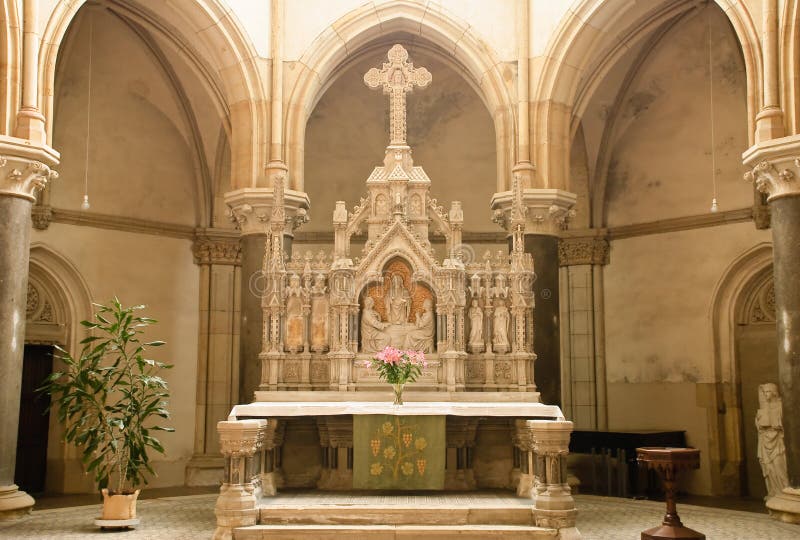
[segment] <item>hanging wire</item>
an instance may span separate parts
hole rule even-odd
[[[92,14],[89,12],[89,40],[88,63],[88,85],[87,108],[86,130],[85,161],[84,195],[81,210],[87,211],[90,207],[88,191],[89,169],[90,130],[92,92],[92,56],[93,34],[93,23]]]
[[[716,171],[715,140],[714,109],[713,72],[712,39],[711,18],[712,10],[707,7],[708,13],[707,21],[708,45],[708,54],[709,76],[710,82],[709,86],[710,90],[710,124],[711,142],[712,186],[713,194],[710,210],[713,214],[718,211],[717,194]]]

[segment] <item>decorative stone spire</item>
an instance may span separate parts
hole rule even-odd
[[[385,62],[380,70],[372,67],[364,76],[364,81],[369,88],[374,89],[382,87],[384,94],[390,95],[390,146],[406,146],[406,93],[411,92],[415,86],[423,88],[430,84],[432,80],[432,74],[424,67],[414,68],[413,63],[409,62],[407,49],[396,43],[388,52],[389,62]]]

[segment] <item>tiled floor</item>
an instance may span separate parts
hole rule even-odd
[[[175,497],[165,497],[140,501],[138,509],[142,523],[136,530],[115,534],[101,531],[93,527],[92,520],[98,515],[99,504],[33,511],[31,516],[22,521],[0,529],[0,538],[25,540],[30,539],[76,540],[104,535],[106,539],[143,540],[198,540],[210,538],[214,525],[214,494],[204,494]],[[578,495],[576,499],[579,510],[578,527],[586,540],[609,540],[638,539],[640,531],[658,524],[663,514],[663,503],[648,501],[637,501],[585,495]],[[678,505],[684,524],[706,534],[708,540],[794,540],[800,538],[800,527],[776,522],[764,514],[685,505]],[[455,503],[475,505],[522,504],[526,502],[503,493],[485,493],[432,496],[426,495],[378,496],[374,498],[359,494],[327,494],[320,498],[314,498],[315,504],[357,504],[362,503],[385,504],[389,503],[404,504],[416,503],[426,506]],[[311,497],[303,493],[293,493],[280,497],[284,503],[293,504],[311,501]]]

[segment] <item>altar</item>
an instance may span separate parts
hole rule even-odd
[[[363,78],[368,87],[382,90],[390,99],[390,141],[382,161],[365,180],[367,194],[349,211],[345,201],[337,201],[332,213],[334,240],[331,252],[285,252],[287,226],[285,176],[273,175],[273,197],[263,266],[259,276],[263,317],[262,349],[255,361],[260,363],[261,381],[251,403],[238,405],[217,425],[226,474],[216,507],[218,525],[214,538],[256,538],[263,502],[283,489],[297,488],[316,492],[362,490],[471,491],[502,488],[530,502],[532,536],[579,538],[575,525],[576,510],[567,481],[566,460],[572,426],[557,406],[540,403],[535,381],[534,260],[523,248],[527,211],[519,178],[515,178],[507,212],[494,218],[508,227],[511,249],[468,258],[462,241],[463,209],[457,200],[446,209],[430,195],[431,179],[413,160],[406,138],[405,94],[432,83],[432,73],[411,63],[404,47],[395,44],[381,68],[370,69]],[[393,406],[390,388],[367,364],[368,358],[388,346],[424,352],[428,362],[417,381],[407,387],[402,406]],[[351,237],[365,231],[367,239],[360,254],[351,253]],[[445,238],[444,258],[438,258],[430,240],[435,233]],[[414,524],[412,511],[405,518]]]

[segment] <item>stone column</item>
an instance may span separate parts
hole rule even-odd
[[[560,538],[581,538],[575,527],[577,512],[570,488],[567,482],[567,459],[570,437],[573,427],[572,421],[527,420],[525,428],[530,430],[535,458],[534,484],[531,493],[534,503],[534,517],[537,526],[558,529]]]
[[[560,377],[559,290],[558,237],[565,228],[568,220],[574,213],[572,209],[576,201],[576,195],[562,190],[554,189],[523,189],[523,203],[527,209],[525,233],[525,251],[533,255],[535,275],[534,289],[535,299],[534,316],[535,326],[534,351],[537,356],[535,367],[535,382],[543,403],[559,404],[561,400]],[[511,206],[513,202],[513,193],[509,191],[494,194],[491,203],[495,221],[508,230]]]
[[[225,461],[225,472],[219,496],[215,506],[217,525],[213,535],[213,540],[231,540],[233,528],[255,525],[258,520],[257,496],[255,480],[257,476],[255,464],[259,461],[263,462],[262,452],[267,431],[271,420],[239,420],[237,421],[222,421],[217,424],[221,452]]]
[[[800,265],[800,136],[770,140],[752,147],[743,155],[744,163],[753,169],[745,175],[745,179],[755,182],[756,188],[767,195],[770,208],[773,242],[775,298],[775,307],[777,324],[779,389],[782,397],[784,436],[789,485],[781,494],[767,500],[767,506],[773,516],[784,521],[800,523],[800,281],[797,276]]]
[[[200,270],[200,318],[194,454],[187,467],[187,485],[193,486],[208,485],[217,485],[222,475],[223,462],[214,428],[220,419],[226,418],[233,405],[239,403],[239,345],[241,273],[241,251],[238,230],[202,229],[197,231],[193,247],[194,259]]]
[[[603,265],[609,264],[609,243],[606,237],[606,231],[590,229],[581,231],[566,231],[559,242],[561,332],[562,359],[561,364],[561,407],[566,417],[572,419],[578,429],[607,429],[606,375],[604,349],[603,312]]]
[[[48,147],[32,145],[28,142],[3,136],[0,141],[0,239],[0,409],[3,413],[0,419],[0,521],[19,517],[30,511],[34,503],[33,499],[14,484],[24,341],[31,218],[31,209],[35,199],[35,193],[58,175],[50,167],[57,163],[58,155]]]
[[[225,193],[225,202],[231,209],[231,217],[238,225],[241,235],[241,312],[239,374],[240,372],[239,401],[252,402],[255,391],[261,382],[261,367],[258,360],[262,345],[263,314],[261,300],[264,284],[262,269],[265,253],[267,236],[272,212],[273,188],[245,188]],[[308,197],[304,192],[285,189],[284,195],[287,226],[283,249],[290,255],[294,228],[307,221]],[[285,171],[276,169],[279,175]]]

